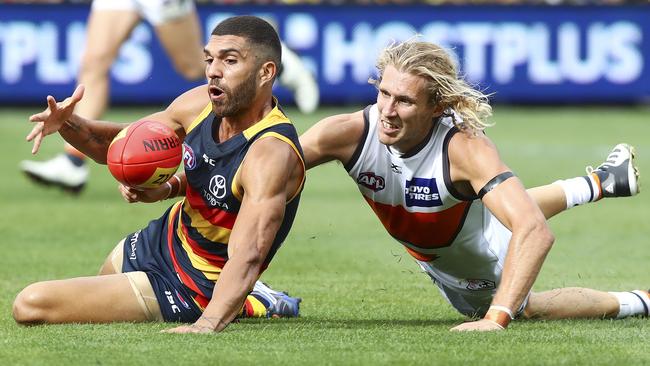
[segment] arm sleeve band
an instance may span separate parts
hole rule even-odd
[[[508,172],[501,173],[496,176],[486,183],[484,187],[479,190],[478,194],[478,198],[481,199],[488,193],[492,190],[497,186],[508,179],[515,176],[512,172],[508,171]]]

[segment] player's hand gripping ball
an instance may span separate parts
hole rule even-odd
[[[176,171],[182,159],[182,144],[174,131],[169,127],[156,121],[146,120],[140,120],[123,129],[114,139],[109,147],[107,157],[107,165],[112,175],[122,184],[135,188],[153,188],[165,183]]]

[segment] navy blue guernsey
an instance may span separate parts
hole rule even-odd
[[[261,270],[266,268],[290,230],[298,207],[299,198],[304,182],[304,159],[295,128],[276,104],[274,109],[259,122],[244,131],[221,143],[215,142],[214,133],[219,127],[220,119],[215,117],[209,104],[188,129],[183,145],[183,157],[185,173],[187,178],[186,198],[170,207],[167,225],[167,240],[170,258],[180,280],[195,294],[194,301],[204,309],[211,297],[216,282],[224,265],[228,259],[227,251],[230,235],[239,212],[243,195],[239,188],[238,177],[240,167],[249,149],[255,141],[264,138],[276,138],[288,144],[299,157],[303,167],[302,182],[293,196],[287,201],[284,218]]]

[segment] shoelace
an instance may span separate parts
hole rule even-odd
[[[595,168],[594,169],[591,165],[586,167],[586,173],[589,174],[596,170],[601,170],[605,171],[609,168],[615,165],[616,159],[618,159],[619,154],[619,150],[613,152],[608,155],[607,160]]]

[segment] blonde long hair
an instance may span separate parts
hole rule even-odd
[[[493,125],[486,120],[492,115],[492,109],[488,102],[488,96],[470,86],[467,82],[458,77],[458,73],[454,63],[448,53],[442,48],[432,43],[412,39],[399,43],[394,43],[386,47],[381,53],[376,64],[379,74],[378,80],[370,78],[369,82],[377,87],[387,66],[393,66],[399,71],[422,77],[426,80],[426,84],[429,91],[431,105],[443,107],[444,114],[452,118],[455,125],[460,129],[475,133]],[[455,113],[461,117],[461,121],[457,121]]]

